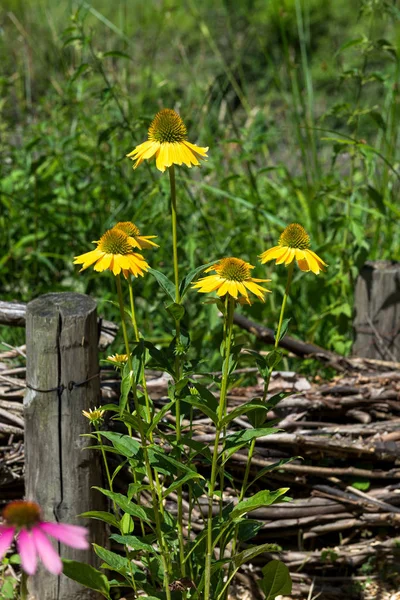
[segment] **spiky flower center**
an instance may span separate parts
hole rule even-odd
[[[108,254],[115,254],[126,255],[132,253],[132,247],[129,242],[128,235],[119,229],[111,229],[106,232],[100,239],[98,245],[98,249]]]
[[[187,129],[179,115],[173,109],[164,109],[157,113],[148,130],[148,136],[149,140],[156,141],[162,143],[168,142],[171,143],[184,141],[186,139]]]
[[[19,500],[9,503],[4,509],[2,515],[7,524],[17,527],[31,527],[40,521],[41,516],[39,507],[36,503],[28,501]]]
[[[114,229],[118,229],[122,231],[128,235],[134,237],[139,235],[140,234],[140,230],[139,229],[136,225],[131,222],[118,222]]]
[[[232,257],[220,259],[219,264],[215,266],[215,271],[223,278],[230,281],[236,281],[240,282],[251,279],[251,273],[252,266],[240,259]]]
[[[282,233],[279,239],[279,245],[289,247],[291,248],[304,249],[308,248],[310,244],[310,238],[306,231],[301,225],[296,223],[293,223],[288,226],[285,229]]]

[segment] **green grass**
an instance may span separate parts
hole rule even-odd
[[[0,21],[1,151],[0,212],[0,297],[27,301],[48,291],[77,290],[98,298],[100,311],[112,319],[115,308],[106,301],[115,298],[112,276],[76,272],[71,259],[91,248],[92,242],[117,221],[133,219],[146,235],[158,234],[160,249],[148,256],[152,266],[172,276],[172,253],[167,176],[145,163],[134,173],[125,154],[146,138],[147,125],[160,107],[176,108],[186,123],[191,141],[210,148],[208,161],[199,169],[177,169],[181,272],[224,255],[237,255],[255,264],[257,277],[271,276],[273,293],[266,304],[244,309],[254,318],[269,326],[275,325],[286,278],[285,268],[262,267],[255,257],[277,240],[283,227],[293,221],[301,222],[311,235],[313,249],[330,265],[325,276],[296,273],[293,288],[291,333],[342,353],[350,351],[354,283],[360,266],[368,259],[399,259],[398,155],[400,12],[395,3],[379,0],[358,2],[311,0],[217,2],[178,2],[98,1],[88,4],[4,0]],[[164,298],[150,275],[137,282],[141,328],[154,340],[165,338]],[[213,306],[203,306],[201,297],[192,292],[187,301],[187,319],[191,329],[194,356],[202,346],[210,349],[222,326]],[[12,332],[2,336],[12,341]]]

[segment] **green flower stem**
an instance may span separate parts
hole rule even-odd
[[[127,355],[127,359],[129,370],[132,371],[132,361],[126,324],[124,304],[121,285],[120,275],[117,275],[115,279],[116,279],[116,284],[118,297],[122,329],[125,347]]]
[[[275,338],[275,343],[274,345],[275,349],[278,348],[280,337],[283,321],[284,314],[288,297],[289,297],[290,286],[292,281],[293,274],[295,262],[294,259],[290,264],[288,268],[288,273],[286,286],[282,304],[277,331]]]
[[[21,573],[20,594],[20,600],[28,600],[28,590],[27,586],[28,576],[23,570]]]
[[[288,273],[286,286],[281,308],[277,331],[276,333],[274,347],[276,349],[278,348],[285,310],[288,297],[293,276],[294,266],[295,262],[293,260],[288,269]],[[238,501],[239,503],[244,499],[247,487],[251,466],[251,464],[254,453],[256,442],[256,438],[253,438],[250,444],[246,465],[245,472]],[[270,368],[266,379],[264,383],[263,398],[264,403],[267,397],[270,380],[272,372],[272,368]],[[232,556],[234,556],[237,546],[237,529],[236,529],[232,544]]]
[[[132,325],[134,330],[135,336],[135,341],[138,342],[140,338],[137,324],[134,300],[133,291],[132,281],[130,278],[129,283],[129,293],[130,299],[131,317]],[[150,398],[148,393],[147,384],[145,373],[145,368],[143,363],[141,375],[141,381],[143,389],[146,404],[147,418],[147,422],[151,424],[151,413]],[[155,482],[157,489],[157,494],[159,498],[162,498],[162,489],[158,473],[155,469]],[[164,507],[161,501],[160,505],[160,509],[162,516],[164,513]],[[149,437],[150,442],[153,443],[153,434],[151,433]]]
[[[134,301],[132,281],[129,278],[129,294],[130,298],[131,320],[134,331],[135,337],[135,342],[139,342],[140,337],[136,319],[135,305]],[[146,406],[147,418],[147,422],[150,423],[151,421],[151,412],[150,401],[147,388],[147,384],[145,374],[144,362],[143,364],[141,376],[143,391],[144,393]]]
[[[232,342],[233,322],[233,316],[235,303],[234,299],[227,295],[226,300],[226,326],[224,332],[224,345],[225,349],[224,356],[224,364],[221,385],[220,399],[218,409],[216,433],[212,461],[212,466],[208,494],[208,511],[207,534],[207,550],[205,568],[205,581],[204,600],[210,600],[211,586],[211,563],[213,550],[212,529],[212,517],[213,499],[216,481],[218,473],[218,451],[221,433],[223,429],[221,423],[226,410],[226,399],[228,386],[229,372],[229,360]]]
[[[168,170],[169,172],[171,200],[172,233],[173,249],[174,278],[175,284],[175,303],[180,304],[181,300],[179,286],[179,273],[178,252],[177,229],[177,209],[175,172],[174,165],[171,165]],[[181,570],[182,577],[186,577],[186,568],[184,558],[183,515],[183,504],[182,487],[177,488],[177,520]],[[176,397],[175,409],[176,413],[176,441],[179,446],[181,437],[181,404],[179,394]],[[181,358],[179,354],[175,355],[175,380],[179,381],[182,375],[181,368]],[[180,343],[180,323],[179,319],[175,319],[176,342]]]
[[[135,341],[138,342],[139,340],[139,332],[136,319],[135,305],[134,303],[133,288],[132,281],[133,280],[129,279],[129,291],[130,301],[131,317],[132,325],[134,330],[135,336]]]
[[[112,480],[110,473],[106,456],[106,454],[100,433],[97,432],[96,435],[101,451],[102,455],[108,483],[109,489],[113,493]],[[118,513],[116,504],[114,500],[113,501],[113,510],[115,515],[119,514]]]
[[[177,237],[177,214],[176,191],[175,172],[174,165],[171,165],[168,170],[169,170],[171,201],[172,225],[173,251],[174,276],[175,284],[175,299],[176,303],[180,303],[179,278],[178,256]]]
[[[158,542],[160,549],[164,572],[164,586],[167,600],[171,600],[171,593],[169,587],[169,552],[162,533],[160,517],[160,506],[162,502],[158,497],[154,483],[153,475],[148,454],[147,442],[140,413],[140,409],[137,394],[136,385],[133,380],[131,384],[134,400],[135,409],[137,417],[138,427],[145,464],[147,479],[148,477],[152,500],[152,507],[154,512],[156,532]],[[132,361],[125,319],[125,313],[121,286],[120,275],[116,275],[116,284],[118,296],[122,328],[126,351],[128,358],[128,368],[132,373]],[[131,436],[131,426],[127,426],[129,430]]]

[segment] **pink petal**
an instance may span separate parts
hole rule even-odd
[[[33,575],[36,571],[37,565],[37,557],[35,545],[31,533],[23,529],[19,534],[17,538],[17,546],[20,556],[23,570],[29,575]]]
[[[42,522],[38,526],[43,532],[53,537],[62,543],[71,547],[79,549],[88,549],[89,544],[86,538],[88,534],[88,530],[83,527],[67,524],[58,523]]]
[[[48,571],[55,575],[59,575],[62,571],[62,563],[58,554],[45,534],[36,525],[32,530],[32,536],[37,551],[41,560]]]
[[[13,527],[8,527],[0,526],[0,560],[2,559],[11,545],[14,536],[15,528]]]

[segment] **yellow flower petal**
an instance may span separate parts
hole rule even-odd
[[[311,253],[307,251],[306,254],[306,260],[308,264],[311,271],[317,275],[319,274],[320,270],[320,268],[318,262],[315,258]]]
[[[103,257],[104,253],[96,249],[74,258],[74,264],[82,264],[81,272],[87,268],[98,260]]]
[[[307,272],[311,270],[310,269],[307,261],[305,258],[297,261],[299,267],[303,272]]]
[[[288,266],[295,258],[295,249],[290,247],[289,252],[285,260],[285,265]]]
[[[230,282],[225,280],[222,285],[221,285],[217,291],[217,295],[220,296],[222,296],[229,292],[229,288]]]
[[[321,267],[326,267],[328,266],[316,253],[309,249],[308,248],[308,252],[316,259],[322,270],[325,270]]]
[[[184,144],[197,155],[201,157],[207,157],[207,154],[209,147],[200,147],[191,143],[186,140],[182,143]]]
[[[164,172],[167,166],[170,166],[167,164],[168,160],[168,150],[167,145],[165,142],[164,144],[160,144],[160,148],[157,150],[156,157],[156,167],[162,172]]]
[[[94,270],[100,272],[107,270],[110,266],[113,256],[112,254],[105,254],[94,266]]]
[[[237,299],[238,295],[238,288],[237,283],[239,282],[231,282],[230,281],[228,290],[230,295],[236,299]]]
[[[279,264],[285,263],[285,262],[287,258],[290,253],[290,248],[289,248],[286,247],[282,248],[282,254],[277,258],[276,262],[277,266]]]
[[[260,255],[261,261],[263,263],[274,259],[281,255],[282,251],[282,247],[280,246],[276,246],[272,248],[271,248],[264,252]]]

